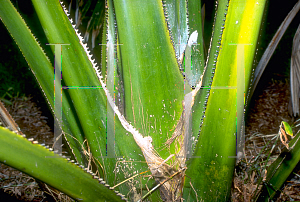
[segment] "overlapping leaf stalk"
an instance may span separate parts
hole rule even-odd
[[[160,192],[154,191],[148,199],[154,201],[165,200],[170,201],[184,199],[193,201],[209,199],[229,199],[234,160],[227,157],[235,155],[236,113],[236,90],[230,87],[238,86],[236,81],[237,67],[236,46],[227,44],[249,43],[254,46],[245,49],[246,60],[245,71],[245,86],[243,90],[247,91],[253,58],[260,22],[261,15],[264,5],[264,0],[241,2],[222,0],[218,1],[212,39],[205,67],[202,39],[201,12],[201,2],[171,1],[133,1],[107,0],[107,27],[103,29],[107,45],[102,64],[102,73],[107,70],[106,83],[104,82],[99,70],[77,30],[74,30],[58,2],[54,1],[49,2],[32,0],[37,12],[47,38],[50,44],[70,44],[62,46],[63,82],[69,89],[63,91],[63,122],[62,127],[69,141],[76,139],[70,146],[73,150],[73,154],[85,168],[92,159],[96,166],[98,175],[106,180],[107,184],[114,185],[137,173],[145,172],[149,167],[155,180],[160,186]],[[45,69],[51,75],[46,78],[43,72],[39,72],[40,65],[34,61],[40,57],[31,57],[28,47],[38,46],[27,29],[21,31],[28,33],[31,45],[19,45],[43,89],[50,89],[45,94],[53,109],[53,80],[53,70],[50,63],[42,53],[39,60],[45,63]],[[127,193],[130,200],[138,200],[149,191],[148,187],[154,187],[152,179],[131,178],[116,188],[123,193]],[[122,113],[115,104],[113,95],[114,85],[120,86],[119,80],[124,88]],[[185,56],[185,64],[177,61],[188,47],[193,49],[192,70],[184,69],[188,60]],[[196,48],[186,44],[193,33],[199,33]],[[7,29],[17,32],[11,34],[22,44],[22,39],[15,28],[11,27]],[[83,196],[95,194],[94,190],[88,190]],[[2,13],[1,18],[8,20],[5,15],[9,16],[10,12]],[[115,140],[115,145],[106,143],[106,139]],[[81,154],[90,149],[89,158]],[[117,70],[120,78],[115,80],[114,76]],[[4,23],[12,26],[13,22],[6,21]],[[108,150],[113,157],[105,155]],[[53,179],[53,185],[60,187]],[[181,75],[186,73],[186,81]],[[40,48],[36,47],[36,52],[40,52]],[[67,168],[62,162],[62,169]],[[165,18],[167,11],[169,20]],[[175,20],[171,20],[174,12]],[[48,162],[40,159],[40,163]]]

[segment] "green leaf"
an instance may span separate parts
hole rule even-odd
[[[176,52],[177,57],[179,58],[184,52],[187,42],[188,42],[189,32],[188,18],[187,1],[173,0],[166,0],[164,3],[166,8],[168,20],[170,31],[173,41]]]
[[[161,157],[165,159],[175,150],[174,144],[169,152],[165,149],[161,150],[168,138],[170,138],[181,115],[183,109],[182,102],[184,93],[183,84],[183,79],[178,67],[173,46],[171,42],[167,25],[165,21],[164,12],[162,2],[156,1],[123,1],[115,0],[114,3],[117,22],[118,32],[120,47],[122,69],[124,81],[125,99],[125,117],[145,136],[151,136],[153,141],[152,144]]]
[[[75,155],[78,155],[76,159],[82,164],[86,166],[85,161],[80,160],[81,154],[85,159],[84,152],[89,146],[92,152],[91,158],[98,167],[99,174],[112,186],[118,183],[137,172],[142,172],[148,169],[147,164],[144,163],[144,159],[140,149],[135,142],[132,136],[125,130],[117,118],[115,123],[116,139],[121,140],[116,144],[115,153],[115,158],[106,158],[106,112],[107,101],[105,93],[102,88],[92,64],[83,48],[79,39],[66,16],[58,1],[44,2],[46,1],[38,1],[33,3],[36,7],[46,35],[50,43],[56,43],[71,44],[62,46],[63,76],[63,83],[67,86],[75,87],[75,89],[62,90],[63,118],[63,130],[67,133],[66,137]],[[1,18],[8,27],[9,30],[16,39],[17,43],[24,54],[38,81],[45,85],[45,90],[50,89],[46,95],[53,109],[53,80],[54,76],[52,66],[43,53],[34,57],[30,56],[41,50],[23,21],[11,4],[5,1],[2,5],[7,8],[0,11]],[[95,86],[100,87],[95,89],[76,89],[76,87],[85,87],[88,86]],[[88,146],[82,147],[83,141],[86,136]],[[126,170],[119,172],[120,167],[126,167]],[[150,180],[148,185],[150,188],[154,182]],[[128,193],[131,188],[129,186],[124,193]],[[38,47],[32,50],[28,48],[36,46]],[[43,59],[49,63],[43,65]],[[131,183],[124,183],[125,187]],[[16,21],[8,21],[13,18]],[[116,189],[124,189],[122,186]],[[17,31],[14,24],[17,24]],[[132,166],[127,166],[132,163]],[[22,32],[22,35],[18,34]],[[54,52],[54,46],[52,48]]]
[[[196,84],[200,82],[201,75],[203,74],[205,63],[204,40],[203,41],[202,16],[201,1],[189,1],[188,4],[188,13],[190,36],[193,32],[197,31],[198,33],[198,37],[197,42],[196,44],[192,46],[191,63],[192,71],[192,75],[190,79],[189,77],[190,85],[195,86],[196,86]]]
[[[50,185],[51,186],[65,193],[71,197],[79,201],[122,201],[123,196],[118,194],[105,185],[105,181],[94,179],[93,176],[72,163],[68,162],[68,160],[52,152],[40,145],[29,141],[25,138],[12,132],[0,126],[0,161],[8,165],[18,169],[23,172]]]
[[[283,184],[292,172],[300,160],[300,141],[299,143],[300,136],[300,132],[290,141],[289,145],[290,149],[284,148],[280,155],[277,158],[269,167],[267,170],[267,175],[262,177],[258,180],[258,184],[263,183],[261,188],[258,193],[254,193],[254,201],[269,201],[274,198],[279,191]]]
[[[285,131],[288,135],[293,136],[293,132],[291,127],[287,122],[283,121],[282,122],[282,123],[284,126]]]
[[[106,115],[106,96],[96,75],[96,71],[93,67],[91,62],[88,57],[86,52],[82,46],[82,43],[75,33],[73,28],[58,1],[47,2],[47,4],[43,1],[32,1],[35,8],[46,35],[50,44],[67,44],[62,46],[62,62],[63,60],[62,73],[63,81],[69,89],[63,91],[69,95],[70,101],[74,107],[72,110],[78,117],[78,122],[83,132],[82,136],[87,138],[89,147],[90,147],[94,157],[98,159],[98,162],[103,162],[102,158],[106,153],[106,129],[105,125]],[[53,53],[54,51],[54,45],[51,46]],[[101,169],[100,163],[97,168]],[[69,124],[72,127],[76,124]],[[67,101],[63,99],[63,103]],[[66,111],[67,109],[62,109]]]
[[[31,33],[27,26],[21,17],[13,6],[10,1],[5,0],[1,0],[1,5],[4,9],[0,9],[0,14],[2,22],[3,22],[19,47],[21,51],[29,65],[39,84],[54,114],[54,71],[52,65],[33,35]],[[79,135],[81,130],[77,123],[76,116],[70,109],[71,107],[68,101],[64,101],[63,104],[64,122],[66,126],[72,125],[72,128],[64,127],[64,131],[69,134],[70,134],[78,140],[76,141],[68,136],[73,152],[76,156],[76,158],[80,164],[84,164],[85,160],[83,156],[81,156],[81,146],[77,146],[83,143],[82,137]],[[67,96],[64,91],[62,94],[63,100],[67,100]]]
[[[230,1],[228,9],[227,1],[219,1],[214,28],[214,32],[210,49],[209,58],[202,84],[204,88],[200,93],[198,101],[196,97],[194,109],[201,110],[200,105],[202,105],[205,112],[198,141],[193,155],[188,161],[185,181],[184,198],[191,201],[202,200],[221,200],[225,201],[229,200],[236,153],[236,137],[240,130],[241,125],[243,121],[244,105],[244,92],[247,92],[249,85],[253,59],[263,11],[264,10],[265,0],[258,1]],[[245,79],[237,78],[238,72],[245,72]],[[238,44],[253,44],[244,47],[244,52],[240,50]],[[239,53],[244,53],[245,60],[239,57]],[[199,123],[199,120],[195,120],[192,124]],[[241,98],[243,103],[238,103]],[[209,93],[207,97],[206,91]],[[237,68],[242,68],[241,71]]]

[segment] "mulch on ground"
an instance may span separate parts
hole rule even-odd
[[[247,158],[242,159],[239,163],[236,168],[234,183],[233,200],[236,201],[251,201],[252,198],[257,187],[257,182],[260,176],[265,176],[265,170],[263,169],[269,152],[275,143],[281,121],[286,121],[293,127],[295,119],[291,117],[288,112],[288,107],[290,95],[289,84],[287,81],[273,81],[268,84],[266,89],[255,99],[246,121],[245,138],[245,155]],[[277,200],[278,201],[300,201],[300,171],[296,169],[294,171],[297,175],[292,178],[287,180],[281,193]],[[270,165],[277,157],[285,146],[278,140],[270,157],[270,161],[266,165]],[[296,128],[292,128],[295,136],[300,127]],[[251,169],[254,167],[260,168],[259,170]],[[258,155],[258,161],[254,161]]]
[[[16,200],[29,201],[41,201],[45,202],[50,200],[51,201],[70,201],[69,197],[65,196],[66,195],[60,193],[53,196],[48,196],[55,194],[51,188],[40,183],[40,184],[33,178],[17,170],[3,164],[0,164],[0,188],[6,193],[15,197]],[[42,144],[48,145],[50,148],[53,144],[54,135],[47,121],[49,118],[42,115],[41,109],[37,107],[30,97],[19,97],[12,100],[13,105],[4,105],[20,128],[23,133],[26,134],[26,138],[32,138]],[[1,195],[0,198],[3,202],[7,200],[1,198]]]

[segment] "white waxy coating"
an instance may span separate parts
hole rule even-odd
[[[190,46],[191,48],[192,45],[197,43],[198,34],[197,30],[193,32],[190,37],[188,41],[188,46]]]

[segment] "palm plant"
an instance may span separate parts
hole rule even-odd
[[[106,19],[103,23],[103,42],[101,66],[97,66],[78,32],[67,17],[65,8],[57,1],[32,0],[34,6],[52,51],[55,55],[55,75],[51,63],[19,14],[9,0],[0,0],[0,17],[21,50],[44,93],[57,122],[55,129],[56,135],[60,135],[60,129],[68,144],[71,157],[63,158],[55,152],[4,128],[0,128],[0,161],[18,169],[44,182],[78,200],[89,201],[120,201],[126,198],[131,201],[145,200],[154,201],[174,201],[229,200],[236,154],[236,140],[242,137],[244,106],[244,92],[246,101],[251,81],[252,67],[263,13],[266,0],[250,1],[233,1],[221,0],[217,2],[211,41],[208,52],[204,52],[203,32],[200,1],[129,1],[109,0],[105,1]],[[61,146],[56,144],[54,150],[59,150]],[[55,92],[52,84],[55,76]],[[60,68],[62,64],[62,79]]]

